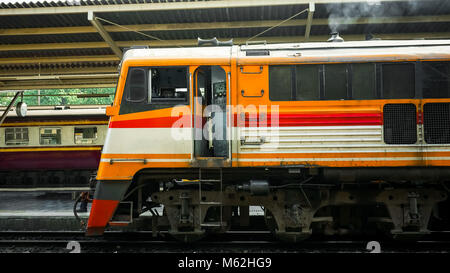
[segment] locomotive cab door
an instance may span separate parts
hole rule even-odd
[[[211,162],[211,160],[230,162],[230,132],[231,128],[227,128],[228,110],[227,104],[229,96],[229,73],[229,67],[213,66],[200,66],[195,69],[194,75],[193,94],[193,120],[194,126],[193,130],[194,144],[193,156],[196,161],[207,160]]]

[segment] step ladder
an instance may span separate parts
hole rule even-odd
[[[222,172],[222,168],[208,168],[204,170],[212,171],[216,171],[215,176],[217,176],[216,179],[211,179],[210,176],[206,179],[202,178],[202,168],[199,168],[199,203],[200,207],[199,212],[199,219],[202,219],[201,210],[202,206],[211,206],[211,205],[220,207],[220,217],[219,222],[217,222],[201,223],[200,227],[222,227],[223,225],[222,219],[223,219],[223,204],[222,185],[223,181]],[[217,183],[219,184],[220,192],[220,197],[219,201],[202,201],[202,183]],[[211,174],[211,172],[208,173]]]

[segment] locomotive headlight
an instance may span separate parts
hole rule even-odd
[[[19,102],[18,104],[17,102],[16,108],[16,112],[19,117],[25,117],[27,113],[27,104],[24,102]]]

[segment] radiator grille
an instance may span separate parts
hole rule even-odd
[[[417,121],[416,106],[413,104],[386,104],[383,109],[384,138],[385,143],[390,144],[412,144],[416,143],[417,139]]]
[[[423,108],[424,120],[424,131],[425,139],[426,143],[431,144],[443,144],[450,143],[450,103],[426,103]]]

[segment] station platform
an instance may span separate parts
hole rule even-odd
[[[31,217],[36,216],[65,217],[74,217],[73,212],[73,206],[75,201],[70,193],[55,193],[33,192],[0,192],[0,217],[23,216]],[[77,213],[81,217],[89,217],[90,203],[88,205],[88,212],[84,213]]]
[[[71,193],[55,193],[33,192],[0,192],[0,231],[81,231],[82,227],[79,221],[74,217],[73,210],[74,201]],[[88,212],[84,213],[78,213],[81,220],[86,222],[89,216],[90,204],[88,204]]]

